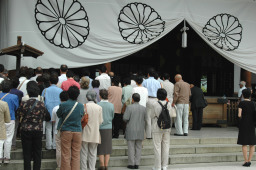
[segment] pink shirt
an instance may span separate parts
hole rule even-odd
[[[114,86],[110,86],[108,89],[108,101],[114,105],[114,112],[120,114],[121,114],[122,104],[121,99],[122,101],[122,88],[120,87]]]
[[[73,79],[71,78],[67,80],[63,82],[62,81],[61,88],[62,90],[67,91],[68,91],[69,87],[73,86],[77,86],[80,90],[80,84]]]

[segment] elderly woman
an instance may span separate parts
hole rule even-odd
[[[29,100],[21,102],[21,104],[17,111],[18,118],[21,120],[20,126],[21,134],[22,147],[23,151],[24,166],[24,170],[30,170],[31,168],[31,161],[33,158],[33,169],[40,169],[41,165],[42,140],[43,132],[43,121],[49,121],[50,119],[50,115],[44,105],[41,101],[38,101],[38,97],[40,90],[36,82],[35,81],[31,81],[27,83],[27,92],[29,96]]]
[[[79,103],[86,104],[88,102],[86,96],[87,93],[89,89],[90,79],[85,77],[82,77],[80,83],[80,88],[81,86],[80,93],[77,100]]]
[[[98,80],[93,80],[92,83],[93,90],[97,93],[97,102],[100,102],[99,91],[100,81]]]
[[[109,159],[112,152],[112,121],[114,117],[114,106],[112,103],[108,102],[108,92],[106,89],[102,89],[101,91],[100,89],[100,94],[101,102],[97,103],[102,107],[103,115],[103,120],[104,120],[100,127],[100,133],[102,142],[98,146],[97,150],[97,154],[99,157],[100,162],[100,166],[99,170],[106,170],[108,166]]]
[[[85,107],[85,110],[89,116],[88,123],[83,129],[82,134],[82,140],[81,159],[81,169],[83,170],[87,170],[87,167],[88,167],[89,170],[93,170],[95,169],[97,154],[97,147],[101,142],[101,138],[99,128],[103,121],[102,112],[102,107],[98,105],[95,103],[97,95],[95,91],[91,90],[89,91],[88,91],[86,96],[88,101],[88,102]],[[87,166],[87,162],[90,164]]]
[[[4,142],[6,138],[6,130],[5,123],[10,123],[10,114],[8,104],[5,102],[0,100],[0,164],[2,163],[3,159],[3,150]]]
[[[140,161],[141,157],[142,141],[144,139],[144,135],[145,123],[147,116],[146,107],[139,104],[140,99],[140,95],[138,93],[134,93],[132,96],[132,105],[128,105],[125,111],[123,118],[124,121],[127,122],[126,131],[126,138],[128,146],[128,164],[127,168],[132,169],[139,169]]]
[[[170,137],[171,127],[168,129],[160,129],[157,123],[159,117],[162,111],[162,105],[168,109],[170,114],[171,106],[172,105],[168,102],[167,104],[166,101],[167,93],[165,89],[161,88],[159,90],[158,88],[157,94],[158,102],[155,102],[153,105],[154,110],[151,114],[152,124],[152,128],[151,126],[152,131],[153,143],[154,147],[155,163],[153,169],[154,170],[167,170],[169,154]]]
[[[69,100],[65,102],[60,104],[57,113],[57,115],[59,119],[58,128],[61,132],[61,170],[80,170],[80,159],[81,139],[81,135],[82,128],[81,123],[81,119],[84,114],[84,108],[82,104],[77,102],[77,98],[80,92],[77,86],[71,86],[68,90]],[[67,119],[63,124],[63,122],[68,115],[70,116]]]
[[[240,118],[239,131],[237,144],[242,145],[242,149],[244,158],[244,162],[243,166],[250,167],[252,158],[254,153],[255,149],[256,140],[254,123],[255,117],[256,116],[254,103],[251,100],[250,102],[251,90],[249,89],[244,89],[242,92],[243,98],[244,96],[244,101],[241,101],[238,106],[238,117]],[[249,159],[247,156],[247,145],[249,145]]]

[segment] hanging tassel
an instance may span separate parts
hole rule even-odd
[[[187,46],[187,35],[186,30],[190,30],[188,29],[190,28],[186,27],[186,23],[184,19],[184,26],[181,30],[182,33],[183,31],[182,36],[182,48],[186,48]]]

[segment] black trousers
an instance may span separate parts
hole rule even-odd
[[[113,137],[118,138],[119,136],[119,131],[120,127],[122,124],[123,120],[122,119],[123,115],[121,114],[119,114],[115,113],[113,121]]]
[[[203,110],[203,108],[194,108],[196,109],[192,109],[192,113],[193,121],[192,129],[196,130],[200,130],[202,126]]]
[[[23,152],[24,166],[24,170],[31,170],[31,163],[32,157],[34,162],[33,166],[33,170],[40,170],[41,166],[41,162],[42,144],[42,138],[43,132],[41,131],[21,131],[21,136]]]

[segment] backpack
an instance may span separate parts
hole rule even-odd
[[[162,108],[162,110],[158,118],[157,123],[160,129],[169,129],[171,126],[171,120],[169,112],[167,108],[167,106],[168,102],[167,101],[165,106],[163,106],[161,102],[158,101],[159,105],[160,104]]]

